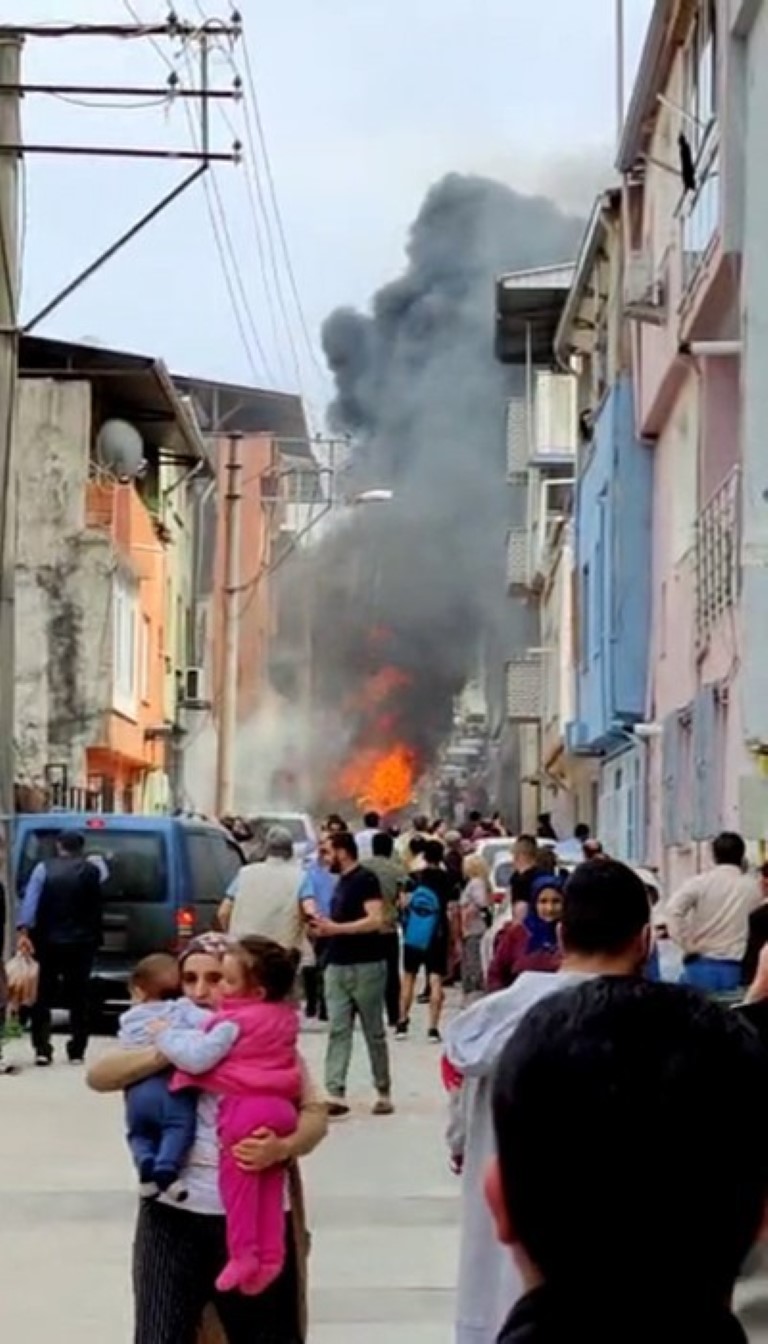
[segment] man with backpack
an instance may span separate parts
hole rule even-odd
[[[403,944],[403,973],[400,1018],[395,1035],[401,1040],[407,1036],[416,980],[422,965],[427,973],[430,993],[428,1038],[431,1042],[440,1043],[440,1020],[444,999],[443,981],[447,977],[450,947],[450,904],[456,897],[456,885],[444,866],[444,850],[440,841],[428,840],[423,851],[424,867],[411,874],[404,917]]]

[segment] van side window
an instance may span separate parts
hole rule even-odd
[[[188,831],[186,835],[188,850],[190,880],[192,887],[191,896],[194,903],[219,902],[225,897],[228,888],[242,865],[242,860],[238,848],[216,832],[200,832]]]

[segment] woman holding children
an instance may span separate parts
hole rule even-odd
[[[191,1147],[172,1186],[161,1178],[153,1190],[147,1167],[136,1161],[145,1196],[141,1199],[134,1248],[135,1344],[193,1344],[200,1339],[238,1344],[301,1344],[305,1337],[305,1283],[307,1236],[297,1159],[310,1153],[325,1136],[328,1116],[323,1102],[295,1048],[289,977],[277,946],[259,938],[239,945],[221,935],[206,934],[192,941],[179,960],[180,995],[213,1017],[203,1025],[170,1019],[158,1001],[153,1043],[112,1051],[89,1069],[88,1082],[97,1091],[126,1090],[130,1118],[132,1087],[160,1074],[171,1098],[186,1087],[196,1091],[196,1127]],[[206,1324],[204,1337],[198,1334],[207,1307],[215,1307],[224,1335]],[[280,1048],[273,1055],[263,1049],[267,1036],[274,1043],[277,1024]],[[152,1006],[140,990],[144,1018],[152,1018]]]

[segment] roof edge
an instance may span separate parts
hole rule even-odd
[[[678,0],[655,0],[628,108],[626,113],[616,161],[617,170],[623,174],[631,169],[639,155],[644,123],[648,114],[650,101],[663,79],[661,58],[663,54],[668,30],[678,8]]]
[[[565,303],[555,334],[553,345],[555,357],[563,366],[567,365],[570,346],[568,336],[593,268],[604,226],[606,211],[614,205],[620,194],[617,188],[609,188],[600,192],[596,198],[585,231],[575,265],[573,282]]]

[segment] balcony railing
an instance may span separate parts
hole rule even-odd
[[[695,556],[696,632],[698,648],[705,648],[709,641],[713,628],[725,612],[735,605],[739,591],[740,501],[739,495],[740,473],[737,466],[728,475],[698,516],[695,527]]]
[[[516,590],[527,589],[530,581],[528,547],[528,530],[524,527],[516,527],[509,530],[507,540],[507,582],[510,590]]]
[[[519,723],[540,722],[543,705],[543,681],[542,654],[538,651],[530,650],[509,660],[506,666],[507,694],[507,716],[510,721]]]

